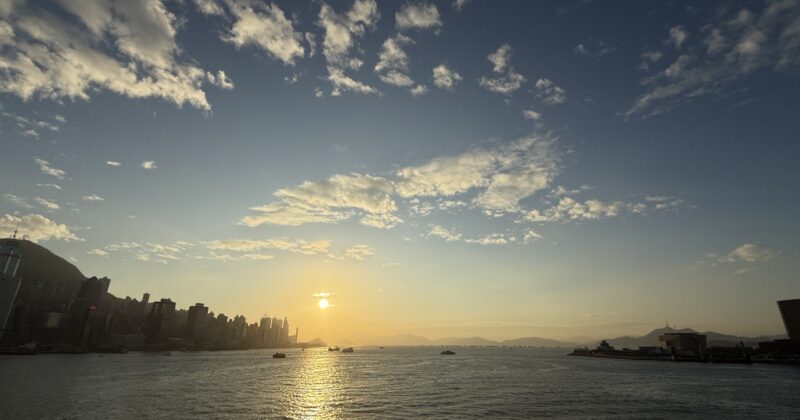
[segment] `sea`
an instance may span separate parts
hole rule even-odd
[[[734,365],[603,359],[567,356],[568,349],[465,347],[452,348],[456,355],[440,355],[443,348],[431,347],[356,348],[353,353],[330,352],[325,348],[285,350],[286,359],[272,358],[273,350],[62,355],[0,356],[0,419],[95,419],[186,418],[282,419],[479,418],[800,418],[800,366]]]

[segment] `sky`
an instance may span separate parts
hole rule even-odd
[[[101,0],[0,1],[0,236],[15,230],[75,263],[84,274],[111,277],[110,292],[121,297],[170,297],[182,308],[200,302],[228,315],[245,314],[251,323],[264,315],[286,317],[300,329],[300,341],[318,336],[330,342],[410,333],[433,338],[477,335],[492,339],[538,336],[560,339],[595,338],[644,333],[665,324],[744,335],[783,333],[775,300],[800,297],[799,196],[800,3],[795,1],[741,2],[620,1],[616,2],[371,1]],[[322,292],[332,306],[317,306]]]

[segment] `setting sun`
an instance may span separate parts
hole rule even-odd
[[[330,305],[330,304],[327,299],[320,299],[318,303],[320,309],[325,309],[329,307]]]

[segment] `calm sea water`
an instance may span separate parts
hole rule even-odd
[[[565,350],[484,348],[456,348],[457,356],[443,356],[438,348],[357,348],[355,354],[335,353],[320,349],[287,351],[287,359],[273,359],[269,350],[156,354],[134,353],[122,355],[39,355],[31,357],[0,357],[0,417],[9,419],[48,418],[362,418],[567,417],[602,417],[667,418],[684,417],[800,418],[800,367],[756,365],[720,365],[596,359],[565,356]]]

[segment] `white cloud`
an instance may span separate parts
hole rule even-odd
[[[518,211],[518,201],[548,186],[559,170],[560,156],[554,139],[542,137],[528,137],[491,149],[477,149],[454,156],[437,158],[421,166],[403,168],[397,171],[397,191],[402,197],[423,196],[451,196],[464,193],[473,189],[481,190],[474,199],[474,203],[484,209],[498,211]]]
[[[234,22],[228,33],[221,38],[225,41],[231,43],[238,48],[249,45],[256,46],[266,52],[269,56],[277,59],[288,65],[294,65],[297,58],[302,58],[305,52],[302,43],[303,35],[295,30],[291,21],[287,19],[282,9],[272,3],[252,2],[243,2],[232,0],[227,3],[234,18]]]
[[[556,222],[594,220],[616,217],[627,211],[633,211],[636,205],[632,204],[624,203],[620,201],[606,202],[600,200],[592,199],[581,202],[569,197],[563,197],[557,204],[543,211],[537,210],[532,210],[527,213],[525,217],[526,220],[536,222]]]
[[[456,72],[449,68],[445,64],[441,64],[433,69],[433,81],[435,86],[442,89],[449,90],[453,90],[456,85],[462,81],[462,77]]]
[[[41,184],[43,183],[37,183],[36,185],[40,187],[44,187],[51,188],[58,190],[59,190],[63,189],[59,185],[52,183],[47,183]]]
[[[465,242],[467,243],[483,245],[485,246],[490,245],[505,245],[516,241],[516,237],[497,233],[493,233],[477,239],[466,239]]]
[[[443,239],[449,242],[461,240],[462,235],[439,225],[433,225],[430,230],[429,235],[435,236]]]
[[[99,196],[95,194],[91,194],[89,195],[84,195],[82,196],[82,200],[87,201],[104,201],[104,198]]]
[[[34,161],[39,168],[42,173],[48,175],[55,177],[59,179],[63,179],[66,174],[67,173],[63,170],[51,167],[49,162],[45,160],[37,158],[34,158]]]
[[[729,253],[719,258],[718,261],[724,263],[732,263],[741,262],[752,263],[765,262],[775,257],[778,253],[778,252],[761,245],[752,243],[744,243]]]
[[[411,87],[415,82],[408,76],[409,66],[409,59],[402,47],[406,45],[413,45],[414,41],[410,38],[402,34],[397,35],[385,41],[379,54],[379,60],[373,69],[384,83],[402,87]]]
[[[33,199],[41,206],[47,209],[48,210],[58,210],[61,208],[60,205],[50,200],[45,199],[40,197],[37,197]]]
[[[348,248],[344,251],[344,257],[360,261],[365,259],[370,256],[374,255],[372,248],[367,245],[355,245]]]
[[[30,214],[19,216],[5,214],[0,220],[0,236],[5,237],[9,237],[14,231],[18,231],[19,236],[24,236],[28,239],[34,242],[56,239],[68,241],[74,240],[79,241],[83,241],[71,231],[69,227],[63,224],[59,224],[39,214]]]
[[[537,98],[539,98],[547,105],[555,105],[564,103],[566,100],[566,91],[562,88],[556,85],[550,79],[538,79],[534,86],[537,91]]]
[[[800,67],[800,3],[789,1],[777,1],[766,4],[759,13],[741,10],[719,15],[710,23],[706,23],[701,27],[702,36],[689,38],[687,31],[681,27],[671,28],[669,43],[683,52],[678,59],[642,81],[645,90],[623,114],[628,117],[635,115],[650,116],[665,112],[674,107],[710,94],[725,94],[727,85],[760,69],[786,71]],[[647,56],[640,68],[646,71],[661,58],[661,53]]]
[[[487,58],[493,65],[493,77],[482,76],[479,81],[479,85],[492,92],[506,95],[510,95],[517,90],[526,82],[526,78],[520,74],[515,72],[513,68],[510,64],[510,60],[513,52],[513,48],[506,43],[498,48],[495,52],[488,55]]]
[[[34,207],[30,204],[24,199],[13,194],[7,193],[8,194],[4,194],[4,199],[19,207],[27,209],[30,209]]]
[[[58,3],[77,19],[66,19],[60,14],[51,14],[32,2],[12,11],[13,36],[4,40],[5,50],[0,62],[0,91],[14,94],[25,100],[43,98],[59,101],[66,99],[89,100],[94,92],[103,89],[132,98],[161,98],[179,106],[186,104],[208,112],[211,108],[201,87],[207,74],[191,60],[182,57],[183,52],[176,42],[179,20],[159,0],[147,1],[104,0],[92,1],[72,1],[62,0]]]
[[[424,85],[418,85],[408,91],[415,97],[418,97],[426,95],[429,91],[428,87]]]
[[[215,0],[194,0],[194,2],[200,12],[206,15],[219,16],[224,16],[225,13],[221,5]]]
[[[264,249],[274,249],[307,255],[313,255],[326,254],[330,251],[331,242],[327,240],[308,241],[284,238],[278,239],[257,240],[243,239],[234,239],[210,241],[206,243],[207,248],[213,250],[224,250],[240,252],[254,251]]]
[[[141,167],[147,170],[150,170],[158,168],[157,167],[155,161],[144,161],[141,163]]]
[[[542,119],[542,114],[538,112],[531,110],[523,110],[522,112],[523,116],[526,120],[539,121]]]
[[[114,167],[118,167],[122,165],[122,163],[117,161],[107,161],[106,164],[108,166]]]
[[[333,223],[347,219],[355,215],[361,216],[361,223],[373,227],[389,228],[402,221],[394,214],[398,208],[391,195],[394,189],[392,183],[384,178],[358,174],[335,175],[324,181],[307,181],[295,187],[280,189],[273,194],[279,201],[252,208],[257,214],[244,217],[240,222],[247,226],[257,226],[263,224],[270,224],[295,226],[307,223]]]
[[[533,242],[537,241],[543,238],[544,237],[540,234],[532,230],[527,230],[524,235],[523,238],[523,243],[527,244]]]
[[[66,118],[59,114],[55,114],[54,117],[55,120],[62,123],[66,123]]]
[[[223,70],[219,70],[216,74],[209,72],[207,74],[207,78],[210,83],[223,89],[230,90],[234,88],[234,84],[230,78],[226,74]]]
[[[361,38],[366,31],[375,27],[380,17],[376,2],[372,0],[355,0],[350,10],[344,15],[338,13],[326,3],[322,3],[317,23],[323,30],[322,51],[327,63],[328,79],[333,86],[331,96],[338,96],[347,91],[351,91],[362,94],[378,92],[374,88],[362,82],[357,81],[344,74],[345,69],[359,69],[363,63],[362,59],[350,55],[350,51],[356,44],[357,39]]]
[[[87,254],[103,257],[108,257],[109,255],[109,253],[108,252],[101,249],[96,249],[98,248],[87,251]]]
[[[436,5],[421,1],[421,2],[411,3],[405,3],[395,15],[396,26],[399,30],[412,29],[430,29],[442,26],[439,12]]]

